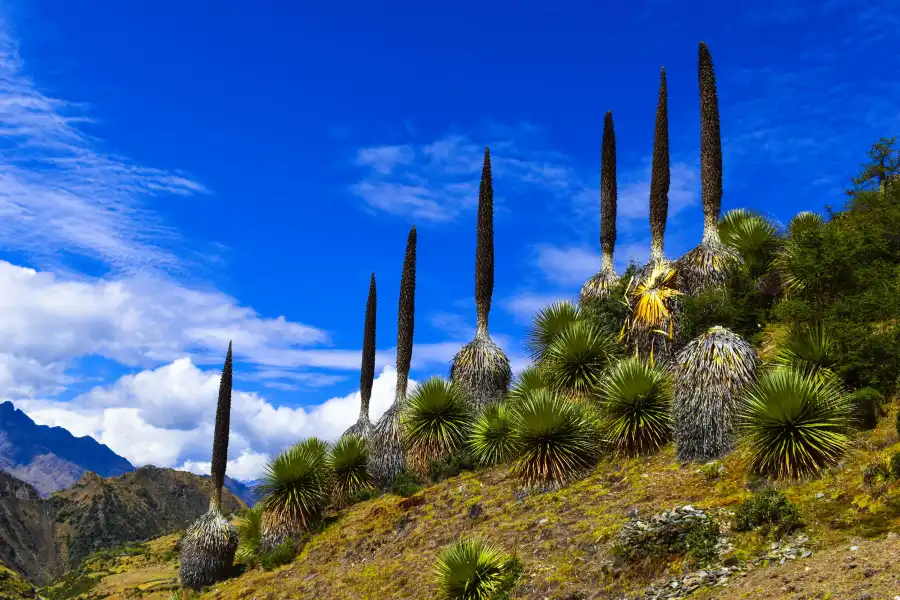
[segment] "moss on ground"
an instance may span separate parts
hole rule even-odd
[[[510,598],[529,599],[594,597],[598,593],[638,595],[655,577],[679,575],[687,563],[684,557],[631,566],[617,564],[610,551],[621,526],[635,510],[645,515],[687,503],[706,509],[733,511],[751,495],[744,453],[739,451],[723,459],[714,477],[703,465],[677,465],[671,445],[653,456],[605,459],[590,476],[555,492],[523,495],[505,467],[464,473],[421,490],[422,502],[410,502],[391,494],[359,503],[329,518],[309,540],[292,563],[270,571],[252,569],[203,593],[202,598],[272,600],[286,598],[377,600],[411,600],[436,596],[432,566],[440,549],[463,534],[481,536],[522,559],[525,572]],[[776,485],[800,510],[806,524],[805,532],[817,554],[849,545],[851,539],[880,539],[890,531],[900,531],[900,482],[869,490],[862,485],[861,470],[876,458],[900,451],[892,413],[873,430],[859,433],[857,443],[840,466],[810,480]],[[168,542],[156,541],[145,557],[117,558],[115,565],[82,572],[100,575],[99,581],[83,598],[124,598],[124,590],[152,584],[168,572],[168,586],[177,572],[177,557],[162,560],[174,542],[170,535]],[[741,563],[765,552],[774,538],[757,531],[731,533],[731,559]],[[153,581],[139,582],[137,572]],[[720,592],[704,592],[708,599]]]

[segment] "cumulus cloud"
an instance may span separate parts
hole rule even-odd
[[[125,376],[110,386],[99,386],[67,402],[40,400],[18,400],[14,403],[40,424],[64,427],[77,436],[90,435],[136,465],[151,464],[208,473],[219,379],[218,371],[203,370],[185,358],[159,368]],[[258,476],[262,466],[270,456],[300,440],[312,436],[333,440],[355,422],[359,414],[360,394],[356,391],[311,407],[294,407],[272,404],[259,394],[235,389],[232,400],[229,476],[247,481]],[[369,416],[375,421],[393,403],[396,383],[396,370],[385,366],[374,380]]]

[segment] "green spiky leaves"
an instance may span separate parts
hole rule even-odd
[[[239,537],[239,544],[235,558],[237,562],[244,564],[250,564],[254,562],[260,553],[261,544],[262,507],[258,505],[254,507],[244,510],[235,522],[235,527]]]
[[[825,379],[815,377],[796,369],[782,367],[768,370],[749,391],[741,412],[744,442],[749,450],[751,468],[757,472],[779,478],[798,478],[810,475],[837,462],[850,446],[850,439],[847,433],[851,420],[851,406],[846,396],[833,378]]]
[[[546,350],[541,365],[545,378],[551,388],[572,398],[579,399],[587,398],[594,392],[603,371],[618,353],[619,349],[615,336],[589,321],[577,321],[565,327],[553,340]]]
[[[774,361],[776,365],[794,368],[808,375],[821,378],[829,378],[834,376],[834,369],[838,363],[837,349],[829,329],[822,324],[814,324],[801,327],[797,327],[791,330],[784,345],[779,348]]]
[[[503,403],[496,403],[488,406],[478,414],[472,426],[469,438],[469,448],[476,461],[483,466],[499,464],[507,461],[515,455],[516,449],[513,437],[511,415],[510,409]]]
[[[328,448],[326,443],[316,438],[309,438],[276,455],[265,467],[260,489],[264,496],[260,502],[263,512],[263,545],[267,549],[279,544],[289,537],[297,540],[302,532],[320,517],[330,499],[331,485],[330,471],[328,467]]]
[[[768,271],[772,266],[781,241],[779,236],[777,227],[768,219],[761,215],[746,209],[734,209],[725,213],[719,223],[719,235],[724,244],[739,255],[748,268],[753,276],[760,276]]]
[[[351,434],[344,434],[329,451],[327,458],[327,464],[332,474],[335,501],[339,506],[344,504],[355,494],[363,490],[370,488],[372,484],[368,469],[369,459],[369,453],[367,441],[362,436]]]
[[[573,303],[566,301],[560,301],[552,304],[540,310],[536,315],[527,336],[526,345],[534,361],[540,363],[550,345],[568,325],[579,319],[579,310]]]
[[[673,412],[676,453],[679,460],[705,462],[718,458],[734,448],[739,402],[747,387],[755,378],[758,360],[752,346],[737,335],[721,327],[714,327],[687,344],[677,355]]]
[[[523,400],[534,390],[547,387],[548,383],[546,378],[540,368],[530,365],[521,371],[516,378],[508,395],[509,400],[513,405]]]
[[[433,377],[416,386],[401,414],[401,422],[405,444],[411,465],[422,475],[427,476],[429,462],[443,458],[462,446],[466,441],[470,416],[466,395],[457,385],[438,377]]]
[[[602,379],[599,392],[600,406],[600,421],[604,439],[620,452],[629,453],[653,452],[671,438],[670,413],[673,395],[673,386],[668,374],[661,368],[652,366],[635,356],[618,361]]]
[[[548,389],[537,389],[520,403],[513,412],[513,441],[517,448],[517,457],[513,465],[513,470],[525,487],[544,489],[558,487],[586,473],[595,463],[598,457],[598,435],[593,421],[585,404],[571,400]]]
[[[507,556],[499,549],[475,538],[463,538],[444,548],[438,556],[435,567],[436,579],[443,598],[447,600],[493,600],[513,586],[521,568],[515,560]]]

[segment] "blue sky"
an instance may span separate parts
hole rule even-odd
[[[235,472],[249,476],[263,458],[297,435],[332,435],[356,416],[359,351],[369,272],[375,271],[379,286],[378,341],[380,366],[392,363],[400,270],[406,234],[414,222],[420,232],[413,379],[446,373],[450,357],[472,335],[475,208],[482,146],[493,149],[496,199],[496,283],[490,328],[518,367],[525,363],[521,343],[531,311],[553,298],[570,297],[599,266],[599,153],[603,113],[613,110],[618,144],[619,205],[617,263],[648,252],[647,195],[659,67],[667,68],[672,176],[666,253],[674,258],[700,241],[699,132],[696,62],[698,41],[710,45],[718,78],[725,169],[723,209],[750,206],[785,222],[796,212],[843,202],[842,190],[877,137],[896,133],[900,122],[900,56],[895,35],[900,15],[886,0],[807,2],[631,2],[613,9],[597,3],[454,3],[451,9],[413,2],[349,3],[306,9],[295,3],[182,2],[104,3],[103,9],[59,0],[18,0],[0,8],[0,115],[3,125],[0,189],[0,256],[15,290],[1,334],[0,398],[10,398],[40,420],[97,437],[133,460],[203,469],[214,396],[206,398],[228,339],[235,338],[236,386],[257,409],[306,423],[269,438],[250,422],[266,420],[250,409],[231,454],[250,457]],[[140,437],[170,440],[176,451],[127,448]]]

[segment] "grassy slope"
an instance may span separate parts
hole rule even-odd
[[[357,600],[434,598],[432,568],[438,550],[464,532],[482,536],[523,558],[526,573],[512,597],[565,599],[594,598],[640,592],[654,577],[675,574],[683,568],[683,562],[615,568],[608,548],[630,508],[646,513],[688,503],[707,508],[732,508],[749,494],[739,452],[724,460],[725,472],[715,481],[708,481],[695,466],[678,467],[671,446],[653,457],[604,460],[591,476],[554,493],[517,498],[515,481],[501,468],[466,474],[440,483],[423,491],[424,504],[404,510],[397,496],[386,496],[351,507],[339,516],[333,517],[305,548],[294,563],[270,572],[255,569],[211,589],[204,597],[232,600],[239,599],[320,598]],[[814,565],[819,578],[850,581],[833,555],[846,552],[853,540],[871,538],[895,551],[898,542],[883,538],[888,531],[900,531],[900,483],[873,493],[861,487],[861,469],[874,459],[900,450],[891,415],[883,420],[877,430],[860,434],[858,446],[847,458],[843,467],[819,478],[785,487],[787,495],[800,506],[809,523],[806,531],[817,551],[812,558],[778,567],[760,568],[735,582],[730,589],[704,593],[706,598],[756,597],[735,594],[744,585],[764,585],[767,578],[799,578],[807,565]],[[174,559],[140,574],[133,568],[103,580],[92,590],[95,598],[121,598],[124,589],[152,581],[171,581],[178,571]],[[770,542],[753,533],[734,536],[738,560],[763,552]],[[867,588],[875,599],[893,589],[900,566],[888,566],[867,583],[883,587]],[[470,519],[471,506],[478,504],[483,512]]]

